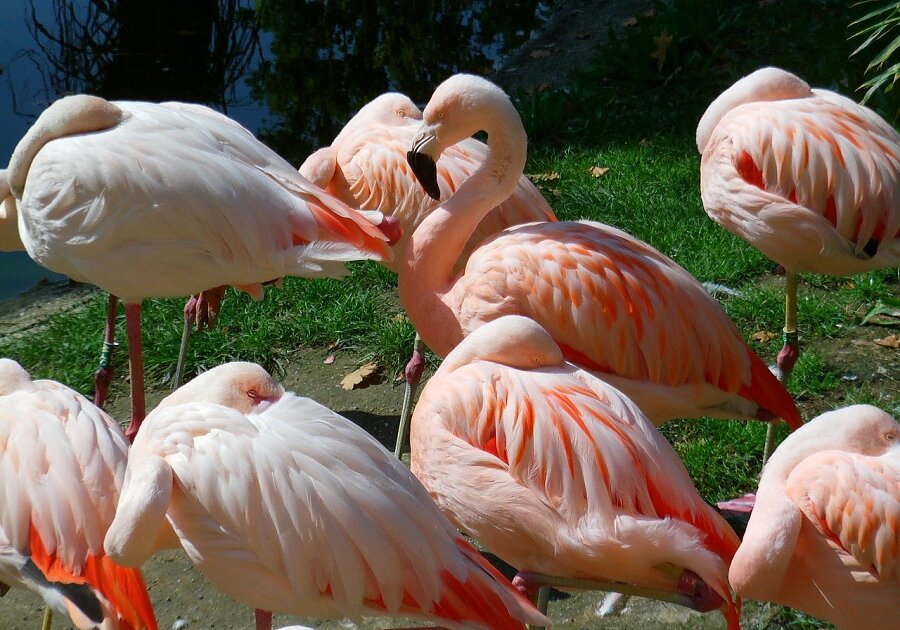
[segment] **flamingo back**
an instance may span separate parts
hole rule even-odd
[[[43,144],[28,167],[19,209],[23,241],[31,256],[49,268],[79,280],[91,282],[131,303],[143,298],[181,296],[224,284],[253,285],[291,275],[341,275],[345,260],[390,257],[385,236],[364,217],[304,180],[294,169],[237,123],[198,104],[119,102],[114,104],[126,113],[119,124],[98,132],[59,137]],[[155,274],[126,274],[127,269],[156,269]]]
[[[522,314],[539,322],[560,346],[568,361],[615,380],[613,384],[627,392],[656,423],[675,417],[711,415],[752,418],[763,408],[796,427],[800,424],[799,414],[789,394],[742,339],[738,330],[720,306],[694,277],[663,254],[624,232],[599,223],[585,221],[514,227],[487,241],[472,256],[446,300],[459,319],[465,335],[487,322],[507,314]],[[423,339],[438,355],[450,352],[452,339],[432,339],[422,330]],[[683,398],[683,406],[676,409],[672,405]],[[673,397],[671,388],[679,388],[679,394]]]
[[[785,484],[785,490],[813,526],[836,548],[854,559],[859,570],[870,572],[877,581],[900,583],[900,449],[895,448],[884,455],[875,457],[837,451],[826,451],[810,456],[793,469]]]
[[[458,525],[474,535],[501,557],[521,570],[551,571],[555,575],[608,579],[657,586],[659,566],[668,563],[695,571],[727,602],[723,612],[734,622],[738,616],[727,583],[727,566],[738,547],[738,539],[724,520],[699,497],[679,457],[635,404],[607,383],[570,365],[526,370],[480,359],[452,370],[441,370],[430,380],[418,402],[412,424],[412,469]],[[519,546],[514,538],[550,540],[550,558],[536,558],[547,544]],[[677,532],[659,528],[662,524],[677,524]],[[452,444],[452,452],[437,448],[440,443]],[[508,496],[499,486],[517,488]]]
[[[701,167],[701,191],[705,209],[712,219],[791,271],[846,275],[900,264],[900,134],[870,110],[836,93],[815,89],[808,98],[743,103],[722,117],[704,150]]]
[[[0,492],[0,537],[8,547],[0,564],[2,581],[37,591],[55,608],[69,614],[79,628],[96,627],[98,615],[106,628],[156,629],[156,621],[140,570],[127,569],[114,564],[103,551],[103,538],[114,516],[126,464],[128,443],[114,421],[79,394],[54,381],[34,381],[0,398],[0,476],[4,480]],[[87,585],[92,595],[79,591],[78,585]]]
[[[396,216],[404,228],[404,236],[392,248],[398,257],[404,252],[408,238],[427,215],[441,203],[425,194],[408,165],[406,157],[421,119],[421,113],[407,97],[399,94],[386,94],[368,104],[349,122],[332,143],[329,158],[335,160],[332,169],[324,169],[333,175],[322,187],[352,207],[381,210],[384,214]],[[555,221],[554,213],[535,186],[523,175],[511,197],[487,214],[476,229],[460,255],[461,262],[487,237],[511,225],[539,221]],[[448,198],[487,158],[487,146],[471,137],[445,150],[437,164],[438,179],[442,199]],[[323,170],[321,155],[313,154],[300,169],[302,175],[309,177]],[[396,271],[395,263],[385,261],[384,265]]]
[[[544,619],[470,547],[446,521],[411,474],[373,438],[346,419],[311,400],[288,393],[263,411],[246,415],[223,406],[200,402],[176,405],[151,414],[142,429],[133,458],[162,457],[172,470],[175,481],[167,516],[192,560],[223,592],[250,607],[295,614],[359,618],[364,615],[406,614],[442,622],[450,627],[490,627],[521,628],[523,622]]]

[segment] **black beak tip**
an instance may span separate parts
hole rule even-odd
[[[428,196],[435,200],[439,200],[441,195],[437,177],[436,164],[428,155],[412,151],[407,151],[407,161],[420,184]]]

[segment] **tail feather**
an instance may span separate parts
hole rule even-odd
[[[476,550],[460,537],[457,541],[457,546],[470,561],[472,570],[466,582],[462,583],[447,571],[442,579],[447,589],[447,595],[438,603],[436,610],[445,618],[462,622],[468,626],[474,623],[480,623],[495,630],[514,629],[521,629],[525,623],[540,626],[551,627],[551,622],[543,615],[494,567]]]
[[[277,182],[294,195],[305,202],[320,230],[319,240],[345,242],[350,244],[370,255],[363,255],[358,258],[370,258],[374,256],[379,260],[390,260],[392,256],[391,251],[387,243],[388,237],[365,216],[327,193],[316,188],[311,184],[304,186],[299,183],[285,178],[280,175],[261,168],[262,172]],[[304,235],[296,235],[300,238]]]
[[[56,554],[47,551],[36,529],[32,525],[30,537],[31,560],[51,587],[63,596],[73,622],[86,623],[87,619],[95,622],[99,615],[101,622],[105,614],[102,609],[110,609],[117,617],[116,627],[126,630],[158,630],[155,614],[140,570],[122,567],[116,564],[104,554],[89,555],[79,576],[67,568]]]
[[[759,405],[760,409],[784,420],[792,431],[802,426],[803,422],[795,402],[785,387],[771,372],[766,365],[752,350],[747,349],[751,364],[751,380],[749,386],[744,386],[739,393],[742,397],[755,402]]]

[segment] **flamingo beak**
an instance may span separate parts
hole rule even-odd
[[[434,200],[439,200],[441,194],[437,179],[436,160],[440,150],[436,136],[426,128],[419,132],[413,142],[412,148],[407,154],[407,160],[414,174],[425,192]]]

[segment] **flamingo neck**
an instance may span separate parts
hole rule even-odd
[[[463,338],[458,320],[444,298],[464,272],[454,273],[454,267],[466,243],[484,216],[513,193],[524,170],[527,145],[527,138],[517,114],[512,109],[512,115],[501,111],[485,129],[488,134],[488,155],[484,162],[457,190],[450,198],[425,218],[411,236],[399,263],[398,282],[401,302],[417,330],[427,345],[442,357]]]

